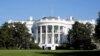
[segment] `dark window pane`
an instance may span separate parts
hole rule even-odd
[[[57,43],[58,43],[58,34],[54,34],[54,42]]]
[[[46,26],[42,26],[42,33],[46,33]]]
[[[38,33],[40,33],[40,26],[38,26]]]
[[[42,43],[45,44],[46,35],[44,34],[42,34]]]
[[[48,34],[48,43],[51,43],[52,38],[52,34]]]
[[[57,33],[58,31],[58,26],[54,26],[54,32]]]
[[[60,26],[60,32],[64,31],[63,30],[63,26]]]
[[[52,25],[48,25],[48,33],[51,33],[52,31]]]

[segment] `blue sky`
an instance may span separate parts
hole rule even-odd
[[[17,20],[27,20],[28,17],[31,16],[36,19],[39,19],[43,17],[44,16],[60,16],[62,18],[68,18],[70,16],[74,16],[75,18],[83,20],[88,19],[96,19],[98,16],[98,14],[97,14],[100,10],[100,0],[0,0],[0,25],[4,23],[4,22],[10,20],[8,19]]]

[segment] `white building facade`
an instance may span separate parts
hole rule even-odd
[[[74,24],[76,20],[74,20],[74,18],[72,16],[66,20],[67,19],[62,19],[59,17],[55,17],[50,16],[46,17],[41,18],[43,19],[37,20],[33,20],[31,16],[30,19],[26,21],[15,21],[9,20],[8,23],[17,22],[26,23],[26,27],[29,29],[29,33],[30,33],[34,36],[35,42],[36,43],[41,47],[41,48],[46,49],[56,50],[56,47],[60,46],[62,43],[66,43],[67,41],[67,36],[69,29],[71,29],[73,24]],[[84,24],[88,22],[89,23],[90,23],[94,26],[95,25],[95,21],[93,20],[86,20],[82,21],[78,21],[81,23],[85,23]]]

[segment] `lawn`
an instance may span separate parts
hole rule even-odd
[[[57,50],[53,51],[49,50],[0,50],[0,56],[100,56],[100,51],[98,50],[92,50],[94,51],[88,50]]]

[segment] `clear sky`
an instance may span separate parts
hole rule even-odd
[[[4,23],[4,22],[10,20],[8,19],[17,20],[27,20],[28,17],[31,16],[36,19],[39,19],[43,17],[44,16],[60,16],[62,18],[68,18],[69,16],[73,16],[78,19],[84,20],[85,19],[96,19],[98,17],[98,13],[100,10],[100,0],[0,0],[0,25]]]

